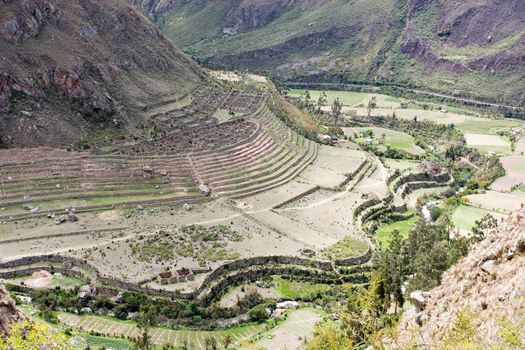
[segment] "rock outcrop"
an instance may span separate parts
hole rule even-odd
[[[525,208],[521,208],[500,224],[494,232],[489,233],[483,241],[473,247],[470,253],[444,275],[441,285],[427,293],[415,292],[411,294],[412,305],[405,312],[399,324],[398,330],[400,335],[393,348],[403,348],[409,344],[416,344],[418,349],[439,348],[439,345],[456,322],[459,313],[470,312],[473,316],[473,323],[477,329],[478,335],[486,345],[503,345],[502,334],[502,324],[507,323],[519,327],[525,326]]]
[[[0,342],[2,334],[9,334],[9,330],[11,325],[15,323],[19,322],[25,319],[25,316],[21,312],[16,309],[15,303],[3,285],[0,285]]]

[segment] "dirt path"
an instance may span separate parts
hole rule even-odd
[[[312,310],[304,309],[306,310],[297,310],[290,313],[286,321],[268,332],[268,334],[255,344],[255,349],[269,349],[267,350],[279,349],[296,350],[301,348],[312,336],[315,325],[322,319],[319,314]]]

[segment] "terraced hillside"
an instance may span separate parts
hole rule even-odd
[[[261,93],[224,92],[219,90],[202,92],[208,99],[195,98],[192,102],[181,108],[167,111],[150,118],[154,135],[147,139],[116,139],[91,152],[68,151],[50,148],[14,149],[1,151],[0,205],[2,218],[21,218],[44,214],[57,214],[67,208],[77,211],[89,211],[97,209],[109,209],[116,205],[131,206],[203,202],[217,196],[234,198],[248,196],[284,184],[298,174],[316,158],[318,145],[290,129],[270,111]],[[212,115],[221,110],[230,112],[227,120],[220,121]],[[97,154],[101,149],[107,152]]]
[[[394,83],[439,91],[446,94],[487,99],[494,102],[521,105],[525,103],[523,92],[524,62],[523,54],[525,6],[521,1],[469,1],[383,0],[379,1],[311,0],[282,1],[266,0],[190,1],[130,0],[159,25],[163,32],[182,48],[200,61],[213,66],[224,66],[230,69],[244,68],[274,73],[289,80],[315,82],[365,81],[371,83]],[[500,87],[496,92],[492,87],[496,84]]]

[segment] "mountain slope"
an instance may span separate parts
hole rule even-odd
[[[290,80],[298,79],[315,82],[346,81],[390,82],[418,86],[446,93],[481,98],[518,105],[525,104],[525,3],[520,1],[480,0],[382,0],[378,1],[348,0],[223,0],[219,1],[203,0],[190,1],[180,0],[128,0],[133,2],[149,15],[175,43],[201,61],[211,65],[269,71]]]
[[[472,248],[470,253],[444,275],[440,286],[427,293],[411,294],[415,305],[404,313],[398,328],[400,338],[391,344],[393,348],[412,348],[415,344],[418,348],[469,349],[488,348],[517,349],[525,345],[525,233],[525,207],[514,213],[484,240]]]
[[[140,108],[159,100],[181,96],[189,92],[206,77],[197,64],[177,49],[161,32],[133,7],[123,0],[74,0],[70,1],[46,0],[0,0],[0,147],[70,144],[92,137],[99,130],[105,133],[114,129],[129,130],[142,122],[137,116]]]

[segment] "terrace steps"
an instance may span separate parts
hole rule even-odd
[[[238,185],[233,188],[219,192],[219,195],[235,198],[240,198],[252,195],[283,185],[299,174],[310,164],[314,161],[317,156],[318,150],[318,145],[311,141],[310,142],[308,152],[305,152],[303,156],[291,166],[288,167],[285,171],[281,172],[277,175],[272,175],[263,179],[254,179],[251,182],[239,187]]]
[[[51,149],[24,150],[12,160],[7,157],[7,153],[0,152],[0,160],[5,159],[2,169],[0,192],[0,207],[32,204],[47,209],[62,202],[85,199],[94,205],[85,205],[84,209],[105,208],[108,204],[96,204],[95,198],[107,198],[99,203],[110,201],[113,196],[119,205],[130,205],[134,203],[176,203],[186,200],[204,201],[209,199],[195,192],[198,183],[207,183],[217,196],[238,197],[258,193],[285,183],[297,175],[316,158],[318,145],[294,132],[275,116],[265,104],[256,109],[253,103],[261,97],[254,96],[228,101],[234,105],[238,102],[245,104],[252,114],[244,118],[233,118],[224,123],[205,126],[200,131],[214,136],[209,143],[201,132],[194,147],[184,148],[184,140],[198,134],[198,130],[180,131],[186,135],[181,144],[177,144],[177,132],[167,143],[150,148],[146,142],[134,147],[145,151],[141,154],[110,154],[100,155],[83,152],[69,152]],[[209,113],[193,114],[187,108],[183,117],[211,119]],[[8,216],[24,217],[31,216],[27,211],[19,213],[14,212]],[[142,197],[152,196],[157,198],[136,200]],[[162,117],[169,119],[171,113],[167,112]],[[174,141],[174,148],[168,143]]]

